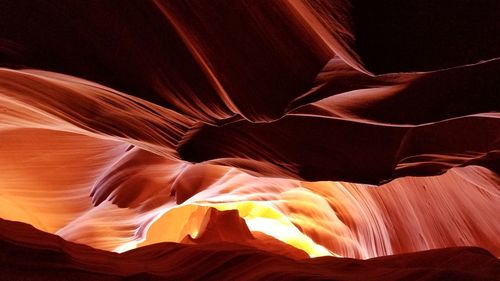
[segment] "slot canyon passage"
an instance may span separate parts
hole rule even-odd
[[[183,0],[78,1],[0,0],[0,280],[500,280],[500,21],[500,2],[493,0],[388,1],[334,0]]]

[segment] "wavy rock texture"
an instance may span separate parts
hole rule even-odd
[[[441,1],[437,3],[384,1],[314,0],[265,1],[166,1],[98,1],[49,3],[45,1],[0,1],[0,218],[32,225],[2,221],[2,276],[14,281],[20,270],[40,270],[40,275],[18,275],[43,280],[64,279],[67,273],[77,279],[113,280],[237,278],[257,279],[284,278],[394,280],[495,279],[500,253],[500,83],[500,7],[497,1]]]

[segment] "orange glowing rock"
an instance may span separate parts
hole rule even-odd
[[[243,277],[250,280],[264,278],[330,278],[351,280],[353,270],[361,270],[367,279],[442,278],[447,271],[452,277],[489,278],[498,274],[498,262],[493,256],[500,257],[500,83],[499,3],[492,1],[442,1],[424,4],[407,2],[384,4],[379,1],[317,0],[259,1],[159,0],[124,3],[102,2],[83,4],[76,2],[49,4],[36,1],[0,1],[0,212],[1,242],[9,252],[1,255],[0,276],[13,276],[10,266],[32,269],[34,253],[55,258],[39,265],[41,269],[60,268],[87,278],[108,274],[110,278],[189,278],[191,273],[194,279]],[[453,268],[454,264],[465,266],[462,273]],[[163,268],[178,266],[179,273]],[[231,268],[238,260],[245,264]]]

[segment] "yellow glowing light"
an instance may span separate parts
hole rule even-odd
[[[250,231],[254,232],[257,231],[273,237],[287,244],[304,251],[311,257],[328,256],[336,255],[324,247],[315,243],[312,239],[301,232],[297,228],[289,219],[289,218],[273,207],[271,203],[267,202],[255,202],[248,201],[244,202],[221,203],[215,204],[206,204],[221,211],[232,210],[238,210],[239,214],[245,221]]]
[[[162,215],[154,222],[148,230],[148,233],[144,240],[137,244],[138,247],[152,244],[160,242],[180,242],[188,235],[193,238],[198,238],[199,231],[206,213],[209,208],[214,208],[220,211],[238,210],[239,216],[244,219],[248,228],[252,232],[261,232],[291,246],[302,250],[307,253],[310,257],[329,256],[338,256],[330,251],[325,247],[318,244],[305,234],[300,231],[291,221],[289,217],[284,214],[274,205],[270,202],[262,201],[242,201],[238,202],[227,202],[223,203],[215,202],[207,202],[182,205],[172,208]],[[131,243],[116,250],[123,251],[123,249],[128,249],[134,245]]]

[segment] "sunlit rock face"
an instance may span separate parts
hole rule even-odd
[[[500,4],[495,1],[443,1],[438,4],[383,3],[341,0],[237,1],[198,1],[130,1],[125,4],[106,1],[48,3],[40,1],[0,1],[0,214],[4,245],[22,245],[27,249],[61,249],[77,261],[78,267],[62,262],[58,266],[121,277],[143,273],[173,278],[181,276],[145,268],[143,263],[164,257],[164,266],[175,266],[175,254],[187,259],[206,255],[264,256],[277,270],[242,277],[251,279],[283,276],[352,279],[331,274],[326,268],[346,258],[365,259],[402,254],[398,272],[386,280],[422,277],[411,269],[412,259],[432,261],[447,257],[466,260],[463,275],[488,279],[500,272],[495,258],[500,256],[500,60]],[[249,270],[237,264],[216,265],[233,280],[236,272]],[[397,259],[385,258],[358,264],[383,269]],[[475,275],[474,259],[488,261],[480,275]],[[192,275],[200,279],[223,277],[213,267],[210,275]],[[381,278],[372,271],[366,271],[367,280]],[[179,260],[178,269],[195,270]],[[428,278],[440,280],[447,276],[430,273]],[[46,244],[34,241],[41,237],[49,237]],[[23,269],[21,258],[12,263]],[[200,267],[216,266],[207,260]],[[441,271],[453,270],[443,263]],[[330,256],[320,262],[312,258]]]

